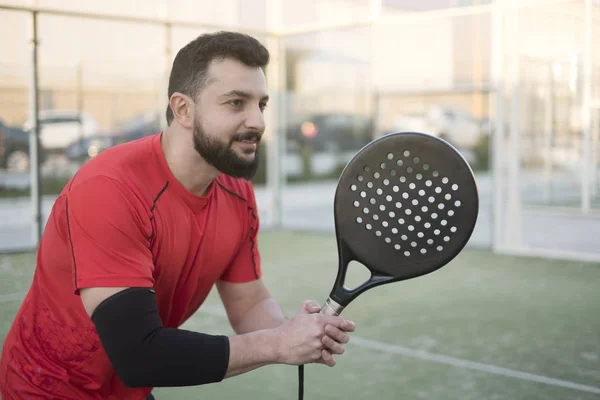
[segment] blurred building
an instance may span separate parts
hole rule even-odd
[[[373,1],[323,0],[284,1],[268,0],[224,0],[215,9],[210,2],[162,1],[146,1],[141,8],[132,0],[113,3],[54,1],[3,1],[3,3],[43,8],[156,19],[165,17],[183,24],[174,24],[169,35],[160,25],[39,14],[41,102],[42,108],[71,109],[82,107],[95,116],[104,129],[116,121],[154,107],[165,107],[166,69],[175,52],[190,39],[204,31],[215,30],[210,25],[265,32],[286,29],[299,34],[287,36],[288,90],[302,95],[292,106],[292,112],[309,112],[313,109],[373,113],[375,106],[371,97],[376,93],[382,101],[378,108],[381,127],[392,130],[396,109],[411,113],[424,113],[426,103],[451,103],[464,109],[479,119],[488,117],[489,109],[486,94],[490,88],[491,56],[491,11],[482,7],[464,15],[461,10],[466,6],[486,7],[490,1],[430,1],[386,0],[381,2],[380,21],[372,27],[362,24],[373,11]],[[567,75],[574,59],[578,69],[583,25],[581,21],[581,1],[549,1],[546,7],[538,6],[522,10],[520,17],[518,47],[527,71],[545,71],[554,64],[562,64]],[[2,10],[0,24],[13,34],[0,37],[3,60],[0,64],[0,116],[9,123],[21,123],[27,118],[30,74],[29,14]],[[356,28],[333,29],[338,24],[348,25],[348,21],[357,21]],[[187,27],[182,23],[207,24],[205,29]],[[306,33],[317,26],[323,26],[323,32]],[[257,36],[266,42],[267,34]]]
[[[149,116],[163,115],[167,104],[167,81],[173,57],[180,48],[201,33],[224,29],[248,32],[270,48],[276,68],[267,71],[274,107],[268,107],[267,147],[273,132],[285,141],[286,154],[268,149],[269,164],[282,166],[261,171],[270,195],[265,198],[274,221],[282,215],[282,184],[287,179],[335,178],[349,157],[369,138],[394,131],[419,130],[448,139],[469,157],[479,174],[482,199],[480,242],[518,249],[528,245],[548,249],[561,248],[576,252],[596,251],[596,244],[577,245],[585,241],[573,234],[570,244],[555,244],[557,230],[592,231],[595,222],[591,216],[600,206],[600,51],[596,51],[600,36],[600,1],[594,0],[590,14],[585,11],[591,0],[224,0],[218,2],[181,0],[122,0],[115,2],[60,0],[0,0],[0,25],[6,34],[0,36],[0,119],[9,125],[21,126],[29,119],[32,88],[31,35],[31,9],[38,9],[39,56],[39,100],[41,109],[87,114],[102,135],[112,135]],[[518,236],[532,221],[524,206],[544,214],[545,228]],[[330,207],[323,202],[323,215],[330,215]],[[319,133],[323,134],[314,141],[307,140]],[[91,153],[81,145],[83,155]]]

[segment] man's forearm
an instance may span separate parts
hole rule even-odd
[[[242,374],[260,367],[278,362],[277,341],[277,335],[273,330],[268,329],[258,331],[229,337],[230,349],[228,367],[224,377],[227,378]]]
[[[165,328],[159,316],[154,291],[144,288],[130,288],[111,296],[97,306],[91,317],[104,349],[118,377],[128,387],[144,387],[157,386],[168,387],[197,385],[218,382],[225,377],[232,376],[269,364],[279,362],[279,338],[275,331],[268,329],[235,337],[212,335],[175,328]]]
[[[274,328],[279,326],[285,322],[286,318],[277,302],[273,298],[268,298],[258,302],[243,315],[245,316],[232,326],[237,334],[242,334],[255,331]]]

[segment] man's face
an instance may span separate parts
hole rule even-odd
[[[259,68],[249,67],[235,60],[225,59],[212,62],[207,72],[207,83],[198,97],[193,130],[195,149],[204,159],[222,173],[247,179],[253,178],[259,164],[258,149],[265,127],[263,111],[268,100],[264,72]]]

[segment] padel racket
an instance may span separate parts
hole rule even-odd
[[[475,226],[478,215],[479,201],[477,187],[473,172],[465,158],[449,143],[439,138],[421,133],[409,132],[389,134],[373,141],[359,151],[348,164],[342,173],[337,187],[334,202],[334,213],[339,259],[338,274],[322,312],[331,315],[338,315],[348,304],[365,291],[379,285],[409,279],[430,273],[442,267],[459,254],[470,238]],[[348,266],[351,261],[356,261],[364,265],[372,274],[369,280],[352,290],[345,289],[344,282]]]
[[[334,214],[339,258],[338,273],[329,296],[320,312],[329,315],[337,315],[362,293],[376,286],[413,278],[431,273],[444,266],[460,253],[470,238],[478,216],[479,200],[477,187],[473,172],[465,158],[448,142],[430,135],[414,132],[399,132],[386,135],[371,142],[360,150],[350,161],[341,174],[334,198]],[[351,290],[343,286],[350,261],[356,261],[364,265],[371,273],[370,278],[359,286]],[[302,399],[303,369],[300,365],[300,398]]]

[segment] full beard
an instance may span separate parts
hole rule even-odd
[[[256,174],[259,164],[259,147],[261,134],[257,132],[250,132],[233,135],[227,144],[220,141],[216,137],[209,135],[202,129],[200,121],[195,121],[193,136],[195,150],[210,164],[222,173],[234,177],[249,180]],[[249,160],[241,157],[232,149],[232,144],[237,141],[242,141],[244,140],[255,140],[257,144],[253,159]]]

